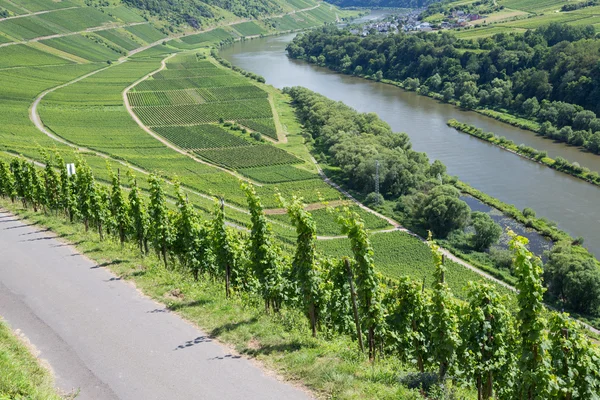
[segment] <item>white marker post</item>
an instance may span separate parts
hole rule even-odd
[[[70,163],[66,165],[67,169],[67,172],[69,177],[76,174],[75,164],[74,163]]]

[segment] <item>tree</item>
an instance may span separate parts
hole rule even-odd
[[[171,223],[166,205],[166,197],[163,189],[161,180],[156,175],[151,174],[148,180],[150,187],[150,193],[149,216],[150,223],[149,236],[156,252],[161,255],[166,269],[168,266],[168,253],[170,245],[173,239],[173,235]]]
[[[543,297],[545,290],[542,283],[542,268],[540,260],[534,257],[526,247],[528,240],[509,231],[511,238],[510,247],[514,254],[514,274],[517,279],[517,300],[519,308],[517,315],[520,344],[519,375],[517,379],[516,395],[518,399],[540,400],[549,398],[550,366],[550,361],[547,349],[548,342],[546,330],[547,322],[543,314],[544,310]]]
[[[280,194],[279,199],[282,206],[286,209],[292,223],[296,228],[297,237],[296,248],[292,265],[292,276],[297,284],[301,301],[309,318],[313,337],[317,336],[317,325],[320,318],[321,310],[321,274],[316,247],[317,238],[316,229],[316,225],[310,213],[305,210],[302,200],[294,196],[289,204]]]
[[[132,172],[128,169],[128,176],[131,189],[128,196],[129,204],[129,219],[132,223],[133,233],[140,250],[143,254],[147,254],[149,250],[148,247],[148,231],[149,227],[148,216],[146,205],[143,199],[135,177]]]
[[[486,213],[480,212],[472,212],[471,215],[472,224],[475,232],[472,236],[473,247],[478,251],[482,251],[487,249],[498,241],[502,233],[502,229],[499,224],[495,223],[493,219]]]
[[[224,272],[225,276],[225,287],[226,297],[230,298],[230,290],[232,269],[235,265],[235,258],[230,243],[230,238],[225,225],[225,216],[224,211],[225,203],[223,198],[220,202],[215,204],[214,213],[214,217],[212,227],[212,236],[213,252],[215,256],[216,265],[218,270]]]
[[[376,349],[375,336],[382,327],[383,311],[381,307],[381,294],[379,288],[379,281],[375,269],[373,255],[373,250],[364,223],[358,214],[345,207],[342,212],[338,217],[338,223],[341,225],[342,233],[347,235],[350,240],[352,250],[354,257],[354,276],[356,277],[357,291],[362,317],[362,322],[368,333],[369,355],[369,360],[374,361]]]
[[[525,115],[530,118],[532,118],[536,116],[540,109],[540,106],[537,98],[535,96],[524,101],[522,105],[522,110]]]
[[[472,109],[476,107],[478,103],[478,101],[472,94],[466,93],[460,97],[460,103],[461,107],[468,109]]]
[[[569,309],[580,313],[598,315],[600,307],[600,271],[595,260],[591,257],[578,251],[577,248],[568,243],[560,243],[555,245],[550,253],[545,266],[544,276],[548,287],[548,293],[562,302]]]
[[[421,223],[426,227],[432,231],[435,236],[443,238],[447,236],[452,230],[465,228],[470,214],[470,209],[466,203],[459,199],[460,194],[457,189],[450,185],[440,185],[431,190],[423,200],[421,204],[417,205],[416,217],[421,219]]]

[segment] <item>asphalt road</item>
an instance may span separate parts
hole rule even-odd
[[[143,296],[130,284],[119,279],[38,227],[28,225],[0,209],[0,313],[13,329],[20,329],[40,353],[40,358],[47,360],[54,372],[57,386],[64,391],[81,390],[77,399],[110,399],[160,400],[196,399],[310,399],[306,393],[265,373],[249,360],[231,353],[227,348],[213,341],[204,333],[157,303]]]

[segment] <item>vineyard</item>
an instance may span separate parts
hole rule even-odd
[[[167,63],[167,69],[153,74],[151,78],[140,83],[127,93],[128,100],[134,111],[143,123],[174,144],[184,149],[193,151],[197,155],[213,164],[251,174],[258,173],[260,178],[269,183],[275,183],[316,178],[316,175],[289,168],[280,174],[269,172],[269,176],[249,169],[260,167],[285,166],[303,163],[300,159],[280,148],[258,142],[256,137],[245,136],[248,130],[277,139],[277,133],[267,92],[231,71],[217,66],[210,61],[190,54],[181,54]],[[227,121],[229,131],[217,125]],[[238,124],[231,125],[232,121]]]
[[[294,164],[302,163],[304,162],[286,151],[268,144],[251,146],[215,149],[198,150],[194,152],[201,157],[217,165],[221,165],[233,169],[237,169]]]
[[[217,125],[205,124],[186,127],[182,126],[160,127],[154,128],[154,131],[179,147],[189,150],[199,149],[203,149],[249,146],[251,142],[239,136],[230,133]]]
[[[117,60],[122,54],[104,45],[90,39],[82,35],[72,35],[63,37],[46,40],[39,42],[56,49],[77,56],[92,62],[100,62],[110,60]]]
[[[305,180],[311,180],[318,179],[314,173],[301,169],[291,165],[277,165],[279,166],[258,167],[241,169],[240,172],[247,176],[255,181],[268,184],[276,184],[285,182],[289,182]]]
[[[526,239],[513,235],[511,245],[519,294],[506,295],[480,277],[453,273],[454,264],[446,262],[433,242],[424,243],[402,232],[369,235],[359,213],[347,206],[337,210],[336,224],[347,239],[330,246],[326,256],[317,246],[318,216],[305,210],[305,205],[295,197],[279,199],[296,231],[296,242],[287,251],[277,245],[260,198],[252,186],[242,184],[250,213],[249,232],[241,234],[225,225],[225,209],[216,202],[211,215],[201,216],[189,201],[177,180],[174,185],[174,206],[168,204],[164,181],[152,174],[147,180],[148,196],[143,193],[131,171],[126,175],[131,190],[123,191],[121,176],[108,167],[108,186],[98,183],[89,165],[79,156],[76,162],[77,175],[69,176],[61,155],[44,152],[45,167],[39,168],[22,158],[13,157],[8,164],[0,159],[0,196],[4,204],[30,210],[33,216],[49,211],[66,225],[79,226],[100,245],[107,242],[120,243],[122,248],[161,263],[150,270],[161,269],[171,281],[190,282],[183,287],[196,287],[210,282],[223,288],[210,295],[234,306],[239,299],[275,323],[274,330],[290,322],[290,312],[299,316],[292,324],[307,337],[312,335],[311,348],[333,341],[344,341],[344,350],[353,352],[354,364],[383,368],[394,378],[384,381],[397,394],[433,394],[435,390],[463,398],[498,399],[533,398],[593,398],[600,388],[598,348],[585,335],[581,327],[566,314],[545,310],[542,301],[542,263],[527,250]],[[401,276],[396,279],[385,278],[377,272],[379,263],[403,263],[403,269],[423,271],[423,281]],[[413,374],[412,381],[431,380],[431,386],[412,385],[400,375],[400,368]],[[285,350],[269,350],[299,356],[305,346],[286,346]],[[240,316],[232,312],[228,323],[238,323]],[[468,288],[455,297],[457,283]],[[335,357],[328,357],[327,365],[336,366]]]

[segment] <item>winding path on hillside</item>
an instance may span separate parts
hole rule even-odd
[[[39,353],[39,357],[48,361],[54,373],[58,387],[67,392],[80,389],[78,400],[229,399],[281,399],[298,400],[311,398],[308,394],[265,373],[252,361],[238,355],[160,304],[142,295],[136,288],[85,257],[44,229],[23,222],[0,209],[0,252],[2,259],[0,266],[0,313],[14,329],[29,339]]]

